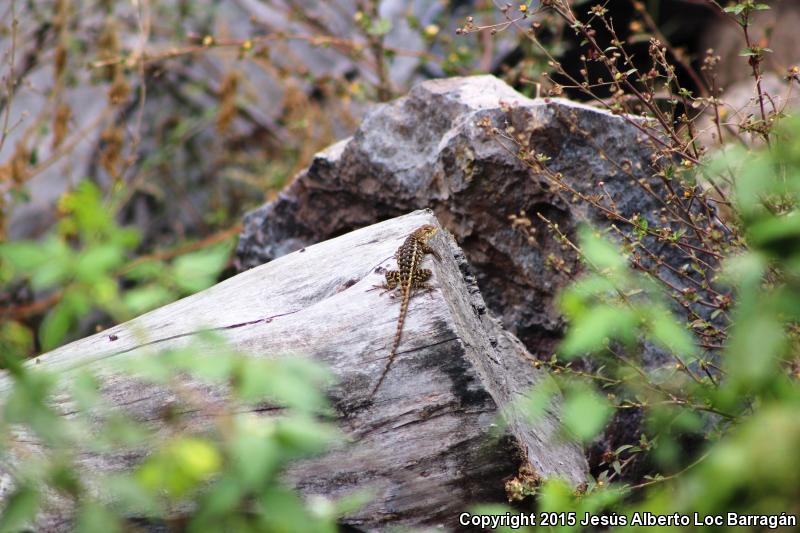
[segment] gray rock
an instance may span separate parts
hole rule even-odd
[[[528,99],[492,75],[427,81],[415,87],[408,95],[369,112],[355,135],[322,151],[276,200],[247,214],[237,254],[240,269],[246,269],[315,242],[419,208],[431,208],[459,242],[474,269],[485,300],[509,331],[517,335],[533,353],[547,357],[561,335],[562,322],[553,306],[553,295],[570,280],[578,267],[576,258],[558,242],[535,213],[541,213],[570,236],[581,220],[608,226],[606,215],[567,193],[555,191],[547,177],[533,171],[477,124],[482,119],[501,129],[510,124],[533,152],[549,155],[548,168],[563,175],[563,181],[582,194],[608,193],[620,213],[628,217],[638,214],[647,219],[652,227],[664,227],[661,202],[643,190],[644,185],[663,195],[663,184],[651,174],[652,141],[633,120],[561,99]],[[670,246],[649,240],[650,247],[662,253],[669,264],[680,269],[687,257]],[[531,222],[527,232],[513,227],[509,218],[525,211]],[[565,261],[559,270],[547,267],[553,259]],[[680,286],[681,280],[664,273]]]

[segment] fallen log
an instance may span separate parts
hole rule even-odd
[[[426,266],[432,270],[432,291],[412,298],[397,356],[377,394],[369,395],[385,367],[399,314],[399,299],[372,288],[383,282],[383,271],[395,268],[394,252],[406,236],[422,224],[439,224],[430,211],[418,211],[305,248],[238,275],[204,291],[38,357],[34,363],[44,369],[68,374],[76,369],[109,364],[156,350],[180,347],[201,337],[208,330],[216,331],[234,347],[260,358],[286,352],[306,354],[330,368],[338,382],[328,391],[340,428],[352,442],[317,458],[301,461],[289,467],[288,480],[306,496],[320,494],[335,498],[367,487],[375,497],[344,520],[347,525],[364,531],[379,530],[391,524],[413,527],[443,525],[449,529],[457,528],[458,515],[474,503],[504,501],[504,483],[527,464],[542,478],[558,476],[575,486],[585,480],[588,468],[580,445],[559,438],[556,415],[548,412],[533,425],[514,413],[514,401],[550,377],[545,372],[534,368],[524,347],[488,313],[463,254],[448,233],[441,230],[431,242],[441,259],[426,258]],[[118,376],[105,380],[103,392],[108,401],[140,420],[158,421],[159,410],[172,401],[168,392],[155,387],[139,387]],[[92,469],[115,471],[132,467],[135,457],[87,458]],[[497,440],[495,434],[501,410],[510,414],[505,436]],[[0,392],[9,389],[8,377],[0,379]]]

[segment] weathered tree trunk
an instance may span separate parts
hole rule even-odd
[[[580,446],[558,439],[555,415],[548,413],[533,426],[512,416],[505,438],[492,440],[501,408],[513,413],[512,401],[549,376],[531,365],[522,344],[489,315],[461,251],[446,231],[440,231],[431,242],[442,259],[426,258],[435,291],[412,298],[398,355],[374,399],[368,398],[386,363],[399,312],[399,299],[371,288],[383,281],[382,271],[395,268],[394,252],[408,234],[423,223],[439,224],[429,211],[418,211],[303,249],[233,277],[209,289],[37,358],[40,367],[65,372],[103,360],[104,365],[159,349],[175,348],[197,339],[200,331],[215,330],[234,346],[258,357],[290,352],[306,354],[330,367],[339,382],[329,391],[342,430],[353,442],[318,458],[297,463],[290,468],[288,479],[305,494],[324,494],[333,498],[358,489],[371,488],[375,498],[344,521],[362,530],[377,530],[389,524],[412,526],[443,524],[456,529],[458,515],[472,503],[504,500],[504,480],[515,474],[526,459],[542,477],[559,476],[576,485],[585,479],[587,466]],[[118,376],[104,381],[104,396],[139,419],[158,420],[159,409],[172,401],[168,392],[154,387],[139,387]],[[88,459],[93,469],[129,469],[131,457]],[[8,381],[1,381],[0,390],[8,389]]]

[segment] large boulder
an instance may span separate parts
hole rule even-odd
[[[648,220],[650,227],[666,227],[661,199],[668,196],[652,169],[653,141],[639,121],[561,99],[528,99],[491,75],[426,81],[415,87],[407,96],[377,108],[367,115],[355,135],[320,152],[277,199],[247,214],[237,254],[241,270],[260,264],[312,243],[419,208],[431,208],[460,244],[475,271],[479,286],[492,312],[538,356],[549,356],[561,335],[562,321],[552,304],[556,292],[573,278],[578,267],[576,256],[557,239],[536,214],[540,213],[569,236],[581,220],[608,226],[607,213],[580,200],[580,195],[591,195],[625,217],[637,215]],[[531,152],[546,155],[548,172],[534,171],[517,157],[517,147],[486,130],[496,126],[503,135],[510,131]],[[686,252],[668,243],[649,240],[648,245],[676,269],[686,263]],[[572,191],[559,190],[550,178],[557,174]],[[662,274],[679,287],[683,282],[666,269]]]

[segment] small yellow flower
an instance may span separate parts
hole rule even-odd
[[[434,24],[429,24],[431,25],[427,25],[424,29],[424,33],[427,37],[432,38],[436,36],[439,33],[440,29],[438,25]]]
[[[246,52],[251,50],[253,46],[253,42],[249,39],[248,39],[243,42],[241,46],[242,50]]]
[[[357,81],[352,81],[348,86],[348,91],[350,95],[355,96],[359,96],[363,94],[363,87],[361,83]]]
[[[525,4],[520,4],[518,10],[522,13],[526,13],[528,9],[527,5]]]
[[[210,46],[214,44],[214,40],[213,36],[209,35],[207,35],[203,38],[202,42],[203,46],[207,46],[206,47]]]
[[[364,18],[364,13],[361,11],[357,11],[354,15],[354,17],[353,18],[356,23],[360,23]]]

